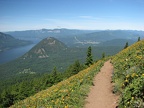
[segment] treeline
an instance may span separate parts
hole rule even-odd
[[[1,82],[0,85],[1,86],[0,93],[0,107],[8,107],[12,105],[16,102],[24,99],[28,97],[33,95],[38,92],[52,86],[52,85],[56,84],[61,81],[68,78],[73,75],[77,74],[80,71],[86,68],[92,64],[93,62],[92,54],[91,52],[92,50],[90,46],[87,51],[87,55],[86,62],[83,64],[78,61],[80,60],[77,60],[71,65],[63,72],[59,72],[55,66],[54,68],[50,74],[48,73],[42,74],[35,74],[35,73],[30,71],[29,69],[25,69],[25,71],[23,72],[21,72],[21,74],[14,78],[6,81]]]

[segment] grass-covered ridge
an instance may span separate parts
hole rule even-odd
[[[30,97],[11,106],[11,108],[31,108],[35,107],[40,108],[79,108],[83,107],[84,103],[84,100],[89,89],[89,86],[92,85],[92,82],[95,75],[99,71],[102,66],[104,62],[104,61],[101,60],[96,63],[88,68],[69,78],[51,87],[46,90],[44,90],[38,93],[33,96]]]
[[[113,80],[115,84],[114,92],[118,92],[120,93],[119,108],[144,108],[144,40],[140,40],[142,41],[137,42],[129,47],[118,53],[117,55],[113,56],[112,60],[113,66],[114,64],[114,69]]]
[[[113,56],[111,61],[112,61],[114,67],[114,71],[112,79],[115,84],[114,88],[114,92],[116,92],[120,94],[119,104],[119,108],[144,108],[144,40],[137,42],[129,47],[123,50],[117,54]],[[85,101],[84,100],[89,90],[90,85],[92,85],[93,79],[94,77],[101,68],[105,60],[101,60],[96,63],[88,68],[69,78],[51,87],[36,94],[35,95],[25,99],[25,100],[15,103],[11,108],[60,108],[79,108],[83,107]]]

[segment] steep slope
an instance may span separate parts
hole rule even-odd
[[[85,101],[84,98],[85,98],[87,93],[88,93],[88,89],[91,84],[92,84],[92,80],[95,75],[100,69],[102,66],[104,61],[101,61],[100,59],[100,61],[96,63],[88,68],[69,78],[51,87],[46,90],[44,90],[24,100],[17,103],[10,108],[14,108],[21,107],[19,108],[26,107],[36,107],[53,108],[57,107],[64,108],[79,108],[83,107]]]
[[[144,40],[137,42],[131,46],[122,51],[116,55],[112,58],[112,62],[114,66],[113,81],[115,84],[114,92],[117,92],[121,94],[121,97],[119,103],[119,108],[144,108]]]
[[[114,66],[113,81],[115,83],[115,87],[113,91],[113,92],[117,92],[119,93],[121,97],[120,98],[119,107],[122,108],[126,107],[131,108],[138,108],[136,107],[143,108],[144,106],[144,93],[143,95],[144,87],[144,40],[138,42],[122,51],[116,55],[112,57],[112,62]],[[103,65],[104,61],[101,60],[96,63],[88,68],[69,78],[51,87],[46,90],[40,92],[24,100],[17,103],[10,108],[21,107],[46,107],[50,108],[52,107],[79,108],[83,107],[85,97],[88,92],[89,87],[92,83],[95,75],[100,69]]]
[[[2,33],[1,31],[0,33],[0,53],[2,51],[16,47],[22,46],[25,45],[32,43],[28,41],[20,40],[16,39],[10,35]]]

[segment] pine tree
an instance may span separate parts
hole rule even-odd
[[[124,47],[125,50],[128,46],[128,43],[127,41]]]
[[[72,67],[72,74],[77,74],[81,69],[81,65],[79,61],[80,60],[76,60]]]
[[[140,37],[139,36],[137,42],[140,41]]]
[[[57,70],[55,66],[52,72],[52,76],[55,78],[57,75]]]
[[[55,66],[52,72],[51,83],[54,84],[60,81],[59,74],[59,72],[58,72],[56,67]]]
[[[85,65],[88,66],[92,65],[93,64],[92,51],[91,46],[89,46],[87,52],[87,56]]]
[[[105,52],[102,53],[102,58],[105,58]]]

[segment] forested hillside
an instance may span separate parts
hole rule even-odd
[[[36,94],[35,95],[28,98],[23,101],[21,101],[15,104],[12,108],[19,107],[40,107],[51,108],[55,107],[66,108],[81,108],[84,104],[84,97],[85,99],[87,92],[88,94],[88,89],[91,84],[92,86],[92,80],[95,75],[100,69],[103,64],[103,61],[100,60],[100,61],[96,63],[88,68],[69,78],[51,87]]]
[[[16,39],[10,35],[2,33],[1,31],[0,33],[0,52],[10,49],[16,47],[18,47],[30,44],[32,43],[29,41],[27,41]]]
[[[54,67],[57,67],[57,70],[61,72],[63,72],[66,68],[77,60],[79,60],[81,63],[85,61],[86,55],[87,47],[81,48],[75,48],[67,47],[64,43],[60,41],[55,38],[45,38],[40,42],[33,48],[31,50],[21,57],[15,60],[5,64],[1,65],[0,64],[0,69],[1,71],[0,76],[1,80],[5,80],[3,79],[8,78],[17,75],[27,69],[28,69],[32,72],[39,73],[49,73],[52,71]],[[93,57],[95,61],[101,58],[103,53],[108,56],[109,55],[114,55],[124,47],[124,45],[122,46],[93,46],[92,49],[92,54],[94,55]]]

